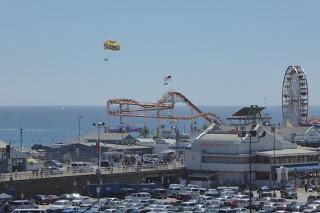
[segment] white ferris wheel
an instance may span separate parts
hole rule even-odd
[[[285,73],[283,81],[282,94],[282,107],[283,121],[284,125],[299,126],[303,124],[307,121],[308,111],[308,89],[307,80],[302,67],[298,65],[292,65],[287,68]]]

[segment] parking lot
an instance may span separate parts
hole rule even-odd
[[[213,212],[224,213],[249,212],[249,197],[247,194],[248,190],[243,191],[236,187],[219,187],[215,189],[208,189],[200,188],[195,185],[190,184],[186,187],[179,184],[171,184],[168,189],[144,189],[134,191],[126,190],[126,193],[120,195],[119,193],[109,197],[94,197],[82,196],[76,193],[72,194],[64,194],[57,196],[52,196],[40,195],[24,201],[13,201],[16,202],[24,202],[33,208],[45,209],[47,213],[66,212],[85,212],[89,213],[98,212],[117,212],[121,213],[138,212]],[[261,197],[261,191],[265,189],[260,188],[259,190],[253,191],[252,208],[252,212],[303,212],[307,213],[320,211],[320,201],[309,201],[307,204],[307,198],[312,195],[318,195],[317,192],[310,191],[306,192],[301,187],[296,190],[291,189],[298,193],[297,199],[287,199],[281,198],[280,190],[276,190],[276,197]],[[25,208],[27,205],[11,205],[11,210],[18,208]],[[299,211],[292,209],[300,208]],[[269,192],[274,193],[270,189]],[[37,202],[37,205],[32,204]]]

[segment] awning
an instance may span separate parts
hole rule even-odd
[[[302,171],[319,171],[320,169],[320,165],[316,165],[318,166],[308,166],[292,167],[288,167],[289,172],[294,171],[299,171],[297,172]]]
[[[298,172],[311,171],[320,171],[320,164],[318,163],[314,163],[310,164],[306,164],[292,165],[282,165],[287,168],[289,172],[294,172],[294,171]],[[280,166],[277,166],[273,167],[272,165],[272,172],[276,171],[275,170],[275,168],[280,168]]]

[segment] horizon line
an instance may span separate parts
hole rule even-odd
[[[46,104],[40,105],[34,104],[36,105],[0,105],[0,107],[106,107],[106,105],[88,105],[82,104],[76,105],[72,104],[62,105],[58,104],[48,105]],[[244,105],[238,104],[217,104],[200,104],[196,106],[200,106],[204,107],[209,106],[226,107],[238,107],[249,106],[251,105],[247,105],[243,104]],[[272,107],[280,107],[283,105],[268,105],[266,106],[260,105],[257,106],[267,107],[265,108]],[[311,105],[308,107],[320,107],[320,105]],[[178,107],[180,107],[179,105]]]

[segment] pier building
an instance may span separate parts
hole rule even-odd
[[[253,179],[257,185],[271,184],[275,184],[276,180],[276,169],[283,165],[289,169],[289,176],[296,172],[311,171],[318,171],[320,168],[318,161],[318,152],[306,149],[290,141],[284,140],[278,133],[278,128],[272,133],[270,127],[258,124],[253,128],[255,135],[246,134],[241,136],[238,126],[220,126],[213,124],[196,138],[192,140],[191,149],[186,151],[185,156],[185,166],[188,171],[189,181],[204,187],[212,185],[227,184],[233,184],[244,185],[249,182],[250,160],[250,140],[251,142],[251,157],[252,175]],[[251,131],[251,126],[247,126],[246,129]]]

